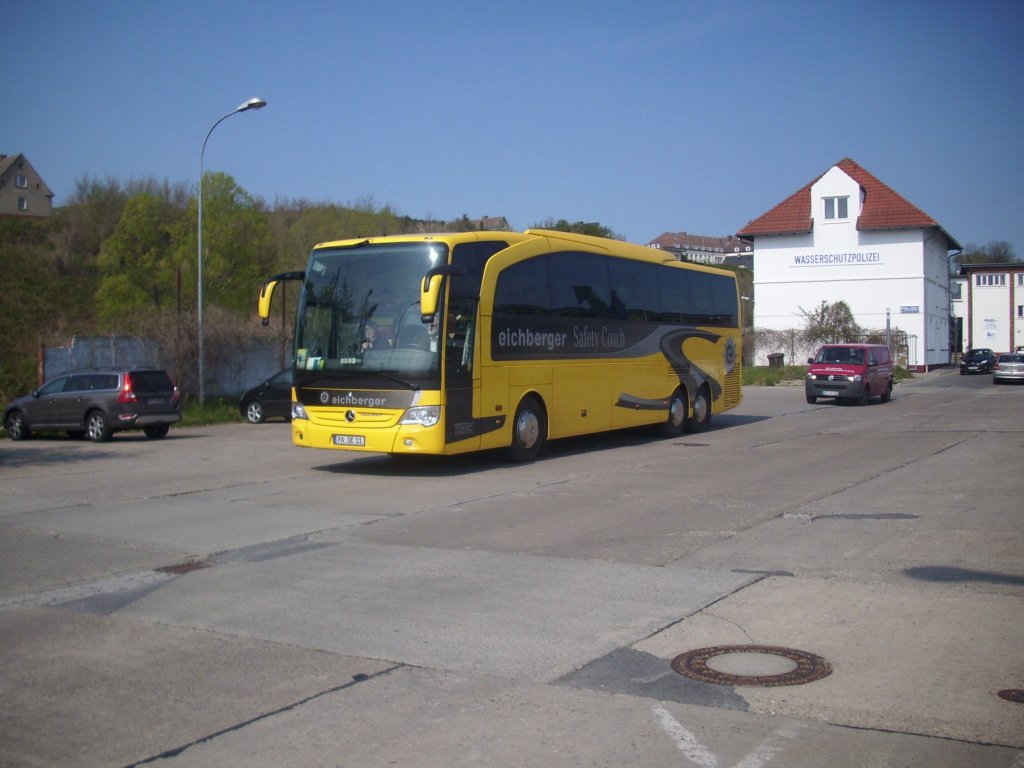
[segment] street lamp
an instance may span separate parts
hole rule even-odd
[[[260,109],[266,106],[266,101],[258,97],[254,97],[245,102],[215,122],[208,132],[202,146],[200,161],[200,168],[198,192],[198,236],[197,259],[198,266],[197,273],[198,297],[198,366],[199,388],[199,403],[202,408],[205,402],[203,333],[203,191],[204,159],[206,145],[214,129],[224,120],[237,113],[255,109]]]

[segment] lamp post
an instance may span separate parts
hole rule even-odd
[[[199,403],[201,407],[205,405],[203,322],[204,315],[203,284],[203,190],[204,158],[206,145],[213,131],[222,121],[235,114],[253,109],[260,109],[266,106],[266,101],[257,97],[250,99],[216,121],[209,130],[203,143],[200,158],[200,170],[198,190],[198,228],[197,265],[198,317],[198,367],[199,389]]]

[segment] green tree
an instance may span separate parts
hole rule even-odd
[[[971,243],[966,245],[961,253],[954,257],[953,262],[958,265],[969,264],[981,264],[996,263],[1001,264],[1020,263],[1011,244],[1006,241],[990,241],[987,245],[981,246]]]
[[[145,312],[156,311],[173,307],[177,299],[177,258],[172,231],[178,215],[163,200],[149,193],[139,193],[127,199],[115,231],[104,241],[98,261],[101,278],[96,294],[97,311],[101,320],[111,326]]]
[[[272,238],[265,204],[238,186],[232,177],[222,173],[207,172],[203,178],[203,256],[204,302],[217,305],[234,312],[251,313],[259,287],[270,273],[275,262]],[[187,215],[176,225],[177,262],[182,265],[183,285],[182,293],[189,305],[195,306],[197,286],[197,207],[194,200]]]
[[[62,291],[62,282],[52,260],[40,257],[46,250],[48,228],[46,224],[15,218],[0,218],[0,263],[4,266],[5,280],[3,298],[0,302],[0,326],[3,330],[4,350],[0,357],[0,401],[5,403],[35,386],[36,351],[40,333],[50,327],[54,314],[59,313],[62,307],[55,294]]]
[[[858,340],[863,331],[854,319],[853,314],[846,302],[840,300],[832,304],[822,301],[818,307],[810,311],[799,308],[805,320],[804,336],[807,342],[812,344],[853,342]]]
[[[468,214],[464,213],[462,217],[450,223],[450,230],[456,232],[466,232],[475,231],[478,227],[469,219]]]
[[[319,243],[337,240],[392,234],[415,231],[415,223],[407,217],[398,216],[389,206],[378,207],[371,198],[354,204],[345,205],[329,204],[315,204],[304,200],[294,201],[279,201],[269,215],[269,223],[274,255],[273,270],[278,271],[299,269],[304,265],[312,247]]]
[[[624,240],[625,238],[597,222],[585,222],[579,221],[571,223],[564,219],[555,220],[550,217],[544,221],[534,225],[534,228],[546,229],[620,240]]]
[[[95,270],[95,263],[104,242],[116,228],[128,195],[118,180],[110,179],[102,182],[84,176],[76,179],[75,189],[64,206],[55,209],[53,219],[54,225],[53,247],[51,254],[59,270],[66,273],[72,273],[86,269]]]

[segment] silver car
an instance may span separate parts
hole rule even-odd
[[[997,384],[1003,381],[1024,381],[1024,353],[1005,353],[999,354],[992,369],[993,383]]]

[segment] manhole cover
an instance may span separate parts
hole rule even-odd
[[[832,670],[830,663],[822,657],[800,650],[782,647],[757,645],[726,645],[698,649],[681,654],[671,661],[671,666],[676,672],[692,679],[719,685],[760,687],[799,685],[820,679],[830,674]],[[785,670],[771,673],[742,674],[734,671],[721,671],[763,666],[750,661],[754,658],[747,654],[764,654],[778,658],[764,661],[773,669]],[[721,669],[715,669],[708,663],[712,658],[734,655],[733,664],[727,659],[720,659],[716,664]]]
[[[1016,703],[1024,703],[1024,690],[1020,689],[1006,689],[998,691],[997,695],[1005,700]]]

